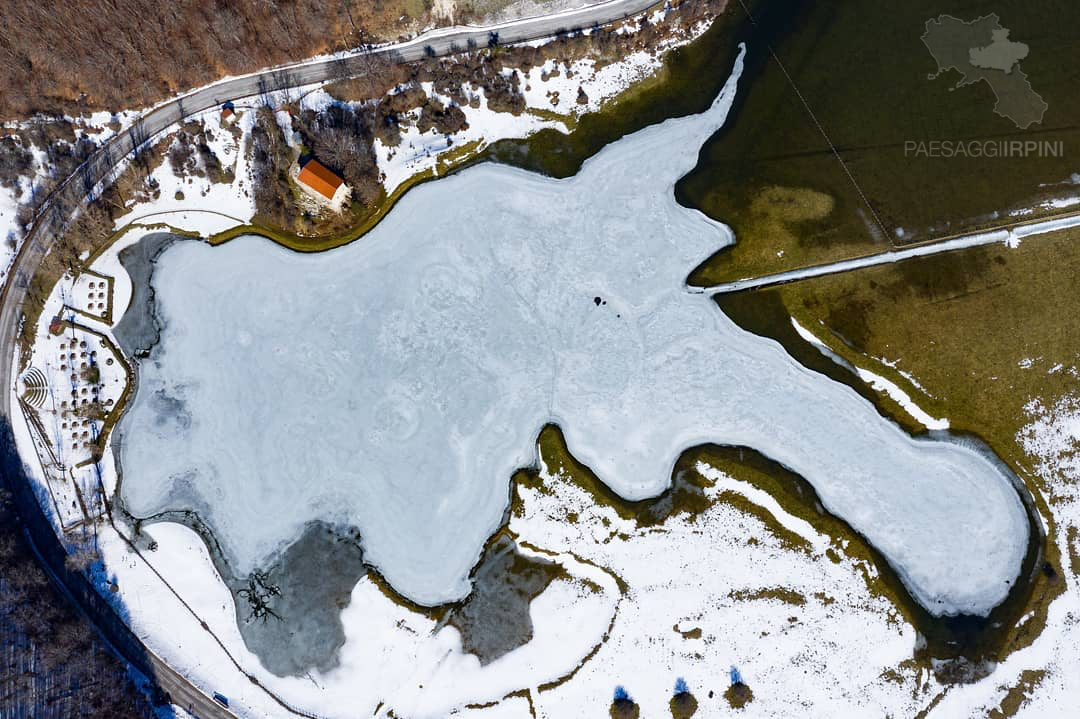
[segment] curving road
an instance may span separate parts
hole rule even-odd
[[[153,138],[185,117],[229,101],[362,73],[369,61],[368,55],[382,55],[399,62],[415,61],[429,55],[451,55],[473,44],[484,47],[496,32],[499,44],[509,44],[549,37],[563,32],[616,21],[658,5],[657,0],[611,0],[590,7],[488,26],[449,27],[430,31],[411,41],[378,47],[365,53],[277,67],[244,76],[229,78],[166,101],[152,109],[110,140],[54,191],[39,213],[18,252],[0,295],[0,401],[3,414],[16,421],[10,414],[13,384],[13,364],[21,311],[29,282],[67,222],[87,205],[91,191],[102,182],[135,150],[146,146]],[[199,717],[231,717],[235,716],[146,648],[160,686],[173,697],[173,701]],[[282,709],[296,715],[309,716],[301,712]]]

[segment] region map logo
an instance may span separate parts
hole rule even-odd
[[[1019,129],[1041,122],[1048,105],[1033,89],[1026,74],[1020,69],[1020,61],[1029,55],[1029,45],[1009,39],[1010,30],[1001,26],[997,14],[991,14],[969,22],[945,14],[927,21],[925,34],[920,37],[938,64],[938,71],[927,78],[934,80],[945,71],[954,70],[963,76],[953,89],[958,89],[983,81],[987,82],[997,98],[993,111],[1014,122]]]

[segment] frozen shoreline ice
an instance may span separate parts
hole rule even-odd
[[[421,604],[437,604],[462,597],[485,540],[502,520],[512,471],[535,461],[535,436],[545,422],[558,422],[573,453],[627,500],[653,496],[668,486],[674,461],[684,449],[707,441],[751,446],[807,478],[829,510],[846,520],[888,558],[911,592],[933,614],[985,614],[1005,597],[1021,566],[1028,535],[1027,517],[1010,479],[973,450],[952,443],[913,440],[852,391],[800,366],[776,344],[740,330],[704,295],[686,292],[685,277],[697,264],[733,239],[727,228],[675,203],[673,183],[694,166],[700,144],[724,122],[741,71],[742,56],[710,111],[645,129],[605,148],[572,179],[557,181],[501,166],[482,165],[412,190],[366,238],[331,252],[299,256],[258,237],[243,237],[216,248],[185,241],[160,256],[153,283],[164,327],[160,346],[140,366],[140,389],[123,423],[123,497],[130,512],[144,516],[167,509],[195,509],[212,528],[237,574],[255,569],[297,537],[309,519],[355,525],[363,534],[365,555],[398,591]]]

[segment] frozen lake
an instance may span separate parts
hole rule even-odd
[[[135,515],[194,508],[214,532],[238,575],[265,564],[316,519],[359,527],[366,556],[404,596],[431,605],[465,596],[470,569],[504,514],[512,472],[535,461],[534,438],[547,421],[560,424],[572,452],[628,500],[656,495],[668,485],[674,461],[686,447],[711,442],[751,446],[809,479],[830,511],[845,519],[888,558],[915,597],[932,613],[985,613],[1005,597],[1021,566],[1029,531],[1025,511],[1008,477],[980,454],[954,443],[912,439],[848,388],[800,366],[775,343],[739,330],[706,295],[686,291],[685,278],[696,265],[733,239],[727,228],[675,204],[673,184],[695,164],[699,146],[725,121],[742,62],[709,112],[646,129],[606,148],[570,180],[557,181],[500,166],[482,165],[411,191],[373,232],[351,245],[319,255],[298,255],[257,237],[243,237],[216,248],[193,242],[177,243],[160,257],[152,280],[163,328],[160,343],[140,366],[140,388],[124,423],[122,499]]]

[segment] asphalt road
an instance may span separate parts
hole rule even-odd
[[[283,66],[240,77],[223,80],[162,103],[113,138],[56,189],[42,209],[19,250],[0,295],[0,401],[3,413],[10,416],[13,363],[22,304],[31,278],[68,220],[86,205],[89,192],[136,148],[143,146],[160,133],[187,116],[221,105],[225,102],[314,83],[349,74],[361,74],[368,61],[363,55],[348,58]],[[571,12],[535,17],[488,27],[457,27],[434,30],[408,42],[377,48],[370,53],[386,55],[400,62],[416,61],[427,55],[446,55],[461,51],[473,43],[484,48],[496,32],[499,44],[512,44],[615,21],[633,15],[657,4],[657,0],[613,0]],[[155,666],[157,682],[178,705],[203,718],[236,716],[147,649],[146,654]],[[305,715],[282,708],[282,715]]]

